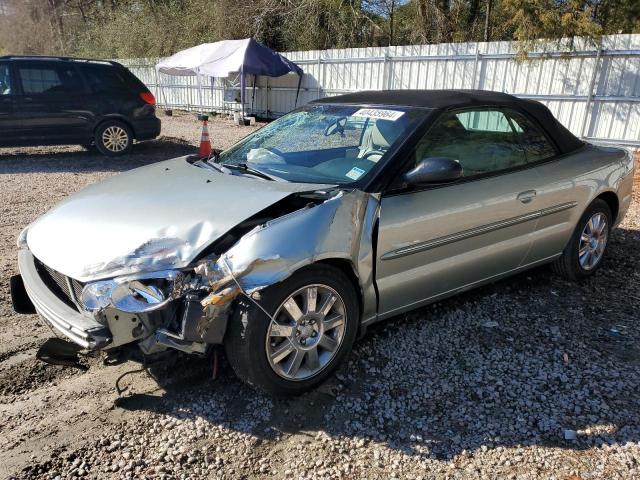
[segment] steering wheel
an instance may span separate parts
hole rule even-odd
[[[340,117],[334,122],[328,125],[325,129],[324,135],[329,136],[338,133],[342,136],[344,136],[344,129],[346,125],[347,121],[347,117]]]
[[[368,159],[370,156],[377,155],[381,157],[386,153],[380,150],[373,150],[368,152],[367,152],[360,158],[364,159]]]

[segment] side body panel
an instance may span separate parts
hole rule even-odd
[[[386,316],[417,306],[441,295],[519,267],[527,255],[537,220],[535,206],[517,199],[521,193],[531,190],[538,181],[535,171],[527,170],[421,191],[383,197],[381,204],[376,277],[380,299],[380,316]]]

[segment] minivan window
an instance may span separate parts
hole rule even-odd
[[[104,67],[87,66],[82,69],[91,90],[93,93],[121,92],[125,87],[125,81],[121,75],[114,68]]]
[[[22,66],[18,65],[18,73],[23,93],[27,95],[32,94],[41,94],[78,93],[82,88],[82,83],[78,73],[73,66],[63,67],[26,65]]]
[[[12,93],[11,89],[10,72],[9,65],[5,63],[6,64],[0,64],[0,95],[9,95]]]

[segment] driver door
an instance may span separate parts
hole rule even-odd
[[[383,195],[381,202],[376,268],[376,278],[379,291],[379,315],[386,317],[471,287],[517,269],[522,263],[530,247],[536,223],[535,214],[536,207],[532,197],[536,181],[535,172],[527,168],[525,156],[514,137],[512,127],[506,116],[498,110],[473,110],[445,113],[417,145],[408,169],[423,158],[444,156],[459,160],[463,168],[463,178],[454,184],[395,189]]]

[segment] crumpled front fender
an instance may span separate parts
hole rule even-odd
[[[326,259],[341,259],[350,262],[359,284],[363,307],[362,318],[367,320],[376,314],[376,297],[373,274],[374,259],[373,242],[373,230],[379,209],[379,199],[373,195],[355,190],[348,192],[342,191],[319,205],[312,205],[273,220],[254,229],[245,235],[231,248],[216,261],[220,269],[230,271],[245,293],[250,294],[282,281],[304,266]]]

